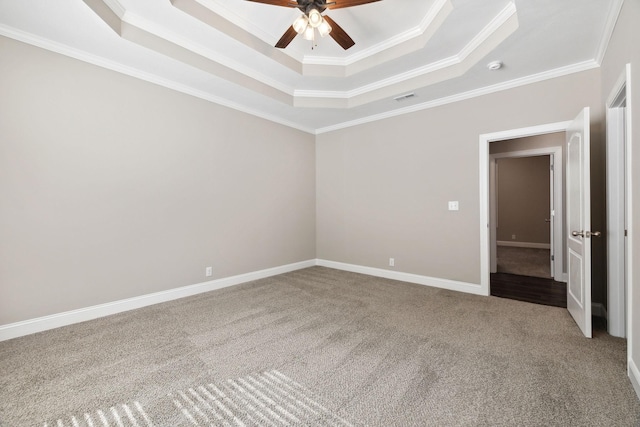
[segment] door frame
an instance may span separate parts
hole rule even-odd
[[[489,216],[490,226],[490,272],[495,272],[496,268],[497,248],[496,228],[497,212],[496,163],[496,159],[532,157],[537,156],[550,156],[553,167],[552,178],[549,183],[552,212],[552,221],[553,227],[550,231],[550,239],[551,253],[554,257],[553,261],[552,275],[555,281],[567,282],[567,278],[564,269],[564,247],[565,243],[563,230],[564,220],[563,202],[564,198],[563,183],[564,172],[562,150],[561,146],[526,149],[518,151],[489,154],[490,192],[490,212]]]
[[[489,235],[490,229],[490,181],[489,170],[490,164],[489,143],[496,141],[508,140],[552,133],[565,132],[571,124],[571,121],[560,122],[484,134],[479,135],[479,170],[480,210],[480,268],[481,272],[480,285],[480,294],[489,296],[490,270],[490,239]]]
[[[631,176],[631,125],[630,64],[627,64],[606,101],[607,153],[607,170],[606,174],[607,190],[607,244],[608,332],[614,336],[631,338],[630,312],[632,267],[631,258],[632,238],[625,238],[624,230],[631,236],[632,181]],[[625,174],[621,173],[619,165],[624,165]],[[627,106],[622,109],[623,100]],[[624,192],[620,191],[621,187],[625,188]]]

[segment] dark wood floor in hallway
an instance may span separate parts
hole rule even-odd
[[[566,283],[561,282],[557,282],[552,279],[525,276],[502,273],[491,274],[490,287],[490,292],[492,296],[507,298],[539,304],[561,307],[567,308],[566,291]]]

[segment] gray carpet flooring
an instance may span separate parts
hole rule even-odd
[[[0,424],[4,426],[243,426],[634,426],[640,421],[640,404],[625,373],[625,341],[598,331],[592,340],[584,339],[565,309],[490,297],[481,297],[319,267],[315,267],[0,343]]]
[[[497,246],[497,271],[500,273],[505,273],[535,277],[547,278],[551,278],[550,253],[550,249],[526,248],[502,246]]]

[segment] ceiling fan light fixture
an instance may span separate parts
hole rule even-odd
[[[311,25],[307,25],[306,29],[305,29],[303,34],[303,38],[307,40],[314,40],[315,33],[314,29]]]
[[[323,21],[323,19],[320,13],[317,9],[313,9],[308,13],[308,17],[309,23],[313,28],[317,28]]]
[[[302,15],[294,21],[293,26],[294,30],[299,34],[302,34],[305,30],[306,29],[308,24],[308,20],[306,16]]]
[[[331,32],[332,28],[327,21],[323,19],[321,23],[318,27],[318,31],[321,36],[321,37],[325,37]]]

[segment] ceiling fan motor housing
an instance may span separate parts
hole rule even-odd
[[[314,9],[321,13],[325,11],[328,6],[326,0],[299,0],[297,2],[301,11],[302,11],[307,15],[309,15],[310,11]]]

